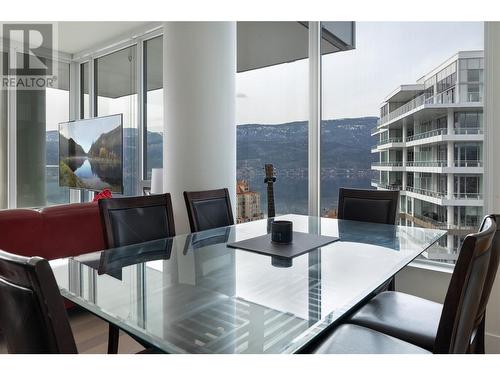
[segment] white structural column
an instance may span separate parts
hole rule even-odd
[[[500,107],[498,104],[500,100],[500,22],[485,22],[485,82],[484,109],[485,131],[484,144],[485,142],[485,201],[486,205],[485,209],[485,213],[500,213],[500,172],[498,168],[498,160],[500,160],[500,125]],[[497,278],[491,294],[486,315],[486,353],[500,353],[500,274],[497,272]]]
[[[449,200],[454,199],[454,175],[451,173],[447,173],[447,197]],[[454,167],[454,142],[447,142],[447,167]],[[447,114],[447,134],[450,135],[454,134],[454,113],[453,109],[449,108]],[[454,206],[447,206],[447,223],[451,229],[451,226],[459,223],[454,223]],[[447,247],[450,252],[454,250],[454,241],[452,235],[448,234]]]
[[[448,135],[452,135],[454,132],[454,112],[453,108],[448,108],[447,115],[447,131]]]
[[[309,25],[309,116],[308,139],[308,215],[320,216],[320,185],[321,187],[320,165],[321,107],[321,53],[320,22],[310,20]]]
[[[454,142],[452,141],[448,141],[447,144],[447,166],[450,167],[454,167]]]
[[[163,61],[164,83],[164,143],[163,147],[164,183],[164,190],[171,193],[177,233],[185,233],[189,231],[187,215],[182,191],[191,191],[215,189],[225,187],[229,189],[234,210],[236,206],[236,135],[235,112],[236,48],[236,22],[166,22],[164,26],[164,57]]]
[[[407,119],[403,120],[402,129],[402,136],[403,142],[405,145],[402,150],[402,167],[406,167],[407,163],[407,149],[406,145],[407,131],[408,124],[407,123]],[[405,168],[402,173],[402,191],[406,190],[407,184],[407,173]]]

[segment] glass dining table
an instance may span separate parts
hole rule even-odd
[[[167,353],[297,353],[324,330],[340,322],[354,309],[373,295],[375,290],[437,241],[445,232],[441,230],[368,223],[298,215],[285,215],[278,219],[292,220],[294,231],[338,237],[338,241],[296,257],[289,262],[282,263],[270,256],[227,247],[229,243],[259,236],[269,232],[269,221],[265,219],[201,232],[168,238],[51,261],[57,282],[64,297],[151,346]]]

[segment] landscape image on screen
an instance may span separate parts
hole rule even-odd
[[[116,193],[122,193],[123,187],[123,164],[122,151],[123,143],[122,114],[104,117],[61,123],[59,127],[59,185],[73,188],[100,191],[107,188]]]

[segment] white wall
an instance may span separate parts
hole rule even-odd
[[[410,266],[408,266],[398,273],[396,277],[396,289],[399,291],[417,296],[440,303],[443,303],[451,277],[451,272],[441,271]]]
[[[165,139],[163,147],[164,163],[164,190],[171,193],[177,234],[189,232],[187,215],[182,191],[190,191],[214,189],[225,187],[229,189],[234,210],[236,203],[236,132],[235,115],[236,43],[236,22],[166,22],[164,26],[164,117],[165,121],[164,130]]]
[[[498,103],[500,99],[500,22],[485,22],[485,92],[484,99],[485,147],[486,154],[485,157],[485,186],[486,202],[487,206],[485,211],[489,213],[500,213],[500,171],[498,167],[500,159],[500,149],[498,146],[500,143],[500,107]],[[497,273],[497,278],[491,294],[488,306],[486,318],[486,348],[488,353],[500,353],[500,278]]]

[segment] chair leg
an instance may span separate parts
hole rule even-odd
[[[477,354],[485,354],[485,317],[484,315],[481,321],[477,330],[476,336],[474,342],[474,353]]]
[[[388,291],[393,291],[397,290],[395,288],[395,277],[393,276],[390,281],[387,288]]]
[[[117,354],[118,352],[119,336],[119,328],[114,325],[110,324],[109,323],[108,342],[108,354]]]

